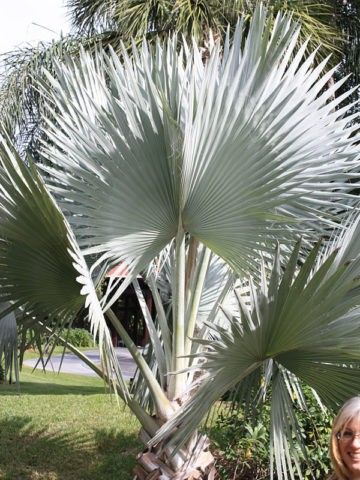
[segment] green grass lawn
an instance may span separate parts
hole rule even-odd
[[[39,354],[37,350],[27,349],[29,350],[26,350],[24,355],[24,359],[30,359],[39,358]],[[62,346],[55,346],[55,347],[52,352],[52,355],[62,355],[64,352],[64,347]],[[85,352],[90,350],[94,350],[98,347],[94,345],[95,346],[87,347],[77,347],[79,351]],[[69,349],[65,349],[65,353],[72,353]]]
[[[24,367],[21,377],[21,392],[19,396],[16,385],[0,385],[0,480],[129,480],[133,478],[131,472],[135,462],[136,453],[143,447],[137,437],[139,424],[129,410],[117,404],[115,397],[105,393],[103,382],[95,377],[78,376],[78,375],[45,373],[38,371],[31,373],[31,369]]]

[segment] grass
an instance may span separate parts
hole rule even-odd
[[[15,385],[0,385],[0,480],[88,480],[129,480],[133,478],[131,473],[135,463],[136,453],[140,451],[142,446],[137,437],[139,424],[129,410],[117,405],[116,399],[106,393],[102,381],[98,378],[75,375],[46,373],[39,371],[32,373],[31,369],[24,367],[21,377],[21,395]]]
[[[29,349],[27,350],[26,350],[24,355],[24,359],[30,359],[39,358],[39,354],[37,350],[33,350]],[[54,351],[53,349],[52,355],[62,355],[64,352],[64,347],[62,346],[55,346]],[[77,347],[80,351],[84,352],[92,350],[96,350],[97,347],[94,345],[95,346],[87,347]],[[67,349],[65,349],[65,353],[71,353],[71,351]]]

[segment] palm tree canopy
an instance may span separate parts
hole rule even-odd
[[[43,90],[48,98],[50,112],[46,134],[52,143],[43,150],[52,167],[42,167],[48,174],[46,181],[60,199],[61,208],[72,213],[69,219],[81,247],[88,254],[102,255],[114,262],[122,260],[139,271],[163,249],[181,230],[190,233],[224,259],[237,271],[249,271],[257,251],[268,248],[274,240],[288,241],[300,234],[310,238],[338,220],[339,212],[357,200],[349,195],[348,179],[357,176],[357,138],[344,115],[349,107],[340,107],[348,94],[336,99],[331,99],[343,80],[321,94],[332,72],[321,75],[325,62],[313,69],[313,55],[304,60],[305,44],[291,60],[298,36],[298,27],[279,14],[272,32],[266,20],[266,10],[260,6],[255,14],[247,38],[243,37],[244,23],[239,24],[231,48],[227,40],[223,53],[218,43],[211,47],[209,60],[204,65],[200,49],[195,46],[192,52],[186,45],[178,53],[176,37],[152,49],[145,42],[140,52],[134,50],[132,58],[123,50],[121,64],[114,52],[110,57],[99,51],[93,59],[87,52],[81,55],[80,63],[71,61],[57,67],[56,78],[48,75],[51,89],[44,86]]]
[[[151,38],[157,35],[164,36],[172,33],[179,32],[189,38],[193,37],[199,42],[206,41],[210,30],[217,36],[223,37],[228,27],[234,30],[239,16],[250,18],[255,10],[256,2],[245,2],[241,0],[229,1],[213,1],[203,0],[195,2],[167,0],[68,0],[66,4],[69,10],[73,25],[75,31],[92,35],[101,31],[118,31],[124,41],[130,38],[140,39],[144,36]],[[275,18],[279,11],[290,13],[295,21],[299,21],[303,27],[302,34],[304,39],[312,37],[312,46],[322,43],[324,50],[332,51],[339,36],[333,25],[333,7],[327,4],[304,1],[292,2],[288,4],[265,1],[264,4]]]

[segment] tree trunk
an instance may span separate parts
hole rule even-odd
[[[158,447],[147,450],[138,455],[136,467],[134,469],[134,480],[214,480],[216,476],[216,470],[214,466],[214,458],[209,449],[209,439],[203,435],[194,449],[193,453],[181,451],[184,459],[181,464],[172,458],[168,449]]]

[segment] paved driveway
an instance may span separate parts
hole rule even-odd
[[[66,373],[71,373],[85,375],[96,376],[96,373],[85,364],[78,357],[71,353],[65,353],[61,368],[61,372]],[[126,348],[119,347],[115,349],[118,360],[125,379],[133,378],[136,368],[133,359]],[[61,356],[54,355],[45,367],[46,370],[58,372],[59,370],[61,360]],[[100,360],[99,351],[96,349],[82,352],[93,362],[100,365]],[[31,367],[35,367],[38,359],[31,359],[24,361],[24,364]],[[42,369],[42,365],[40,361],[36,368]]]

